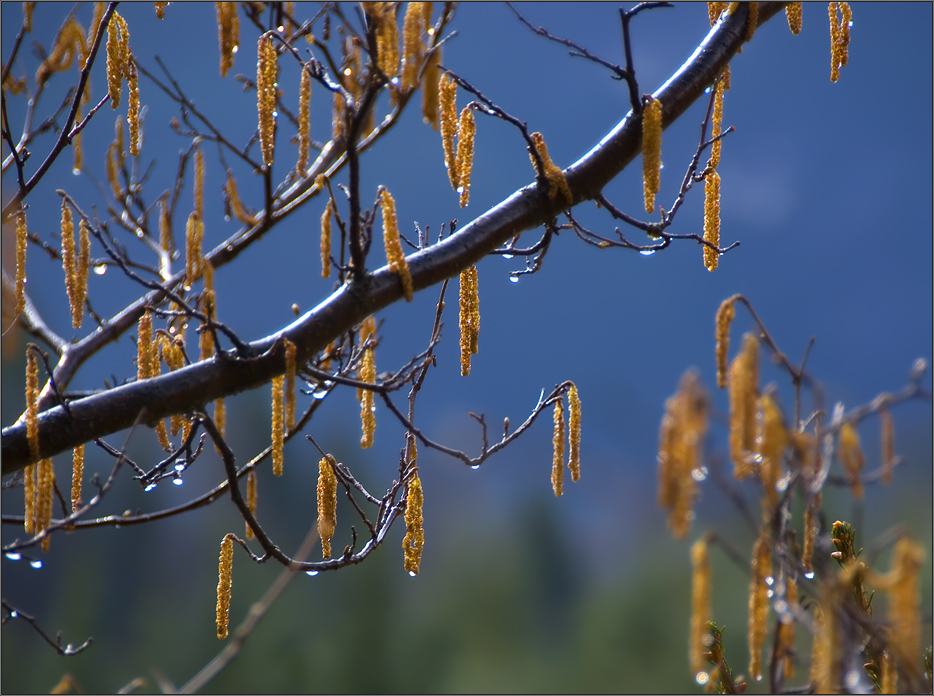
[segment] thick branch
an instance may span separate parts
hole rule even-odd
[[[60,405],[46,410],[39,417],[40,457],[48,457],[85,442],[130,427],[142,412],[145,423],[176,413],[190,412],[215,399],[261,386],[286,369],[280,337],[287,337],[297,346],[300,363],[327,347],[329,342],[375,312],[403,298],[400,278],[385,267],[340,288],[321,304],[279,332],[252,343],[255,359],[210,359],[153,379],[135,382],[69,403],[70,417]],[[543,189],[534,184],[526,186],[446,239],[407,258],[415,290],[421,290],[455,275],[520,233],[542,225],[568,207],[559,198],[549,199]],[[663,127],[670,125],[711,85],[743,43],[748,10],[744,4],[737,11],[718,22],[687,62],[653,95],[663,103]],[[576,204],[593,198],[637,156],[641,147],[641,118],[630,113],[589,152],[565,171]],[[2,471],[5,476],[33,462],[29,452],[24,421],[2,430]],[[759,24],[763,23],[782,9],[783,3],[760,3]]]

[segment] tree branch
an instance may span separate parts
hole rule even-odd
[[[385,266],[350,285],[344,285],[318,306],[282,330],[250,344],[254,358],[220,360],[215,357],[156,378],[134,382],[105,392],[70,402],[70,417],[60,405],[45,410],[39,417],[39,459],[131,426],[145,407],[149,423],[175,413],[190,412],[215,399],[259,387],[286,370],[281,338],[286,337],[297,346],[299,363],[307,361],[336,338],[373,313],[403,298],[403,290],[399,277]],[[534,184],[524,187],[446,239],[407,258],[414,287],[419,291],[456,275],[520,233],[544,224],[569,206],[559,197],[550,200],[541,186]],[[662,127],[669,127],[711,85],[743,44],[749,8],[742,4],[736,12],[726,15],[715,25],[691,57],[653,96],[663,103]],[[593,198],[639,154],[641,147],[641,118],[630,112],[593,149],[564,171],[576,204]],[[8,475],[35,461],[29,452],[24,420],[2,430],[2,474]],[[762,24],[781,10],[783,3],[760,3],[758,22]]]

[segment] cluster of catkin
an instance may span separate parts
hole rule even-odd
[[[563,495],[564,477],[564,464],[565,440],[568,446],[568,455],[567,466],[571,473],[572,481],[577,482],[580,478],[581,403],[576,385],[572,381],[568,388],[568,423],[565,422],[563,399],[559,398],[554,402],[553,419],[554,423],[553,440],[553,458],[551,474],[551,479],[553,491],[556,497]]]
[[[90,234],[86,221],[82,218],[79,225],[78,239],[76,239],[72,211],[64,199],[62,205],[61,233],[62,243],[62,262],[65,275],[66,290],[72,317],[73,328],[78,329],[82,322],[84,310],[84,301],[87,295],[87,288],[90,259]]]
[[[132,52],[129,45],[129,33],[126,21],[115,11],[108,24],[107,63],[108,91],[113,110],[120,105],[122,81],[126,79],[128,87],[128,110],[127,119],[130,139],[129,148],[131,156],[138,156],[140,143],[139,118],[140,107],[138,79],[138,72]]]
[[[759,339],[747,332],[739,352],[728,365],[730,329],[739,295],[722,302],[716,317],[716,357],[718,386],[729,390],[730,414],[730,451],[735,479],[756,475],[763,487],[762,524],[752,551],[748,630],[749,671],[754,680],[762,677],[762,653],[767,637],[769,615],[774,608],[778,616],[774,649],[786,679],[794,675],[794,628],[798,606],[798,575],[784,566],[775,570],[772,555],[780,541],[773,537],[773,519],[783,487],[785,456],[802,478],[805,501],[801,565],[806,578],[814,578],[813,565],[821,500],[821,457],[833,456],[832,436],[824,435],[825,448],[822,452],[817,435],[786,425],[772,387],[759,391]],[[899,542],[891,574],[882,577],[856,565],[847,561],[840,521],[834,525],[836,557],[844,568],[840,575],[823,579],[815,612],[811,677],[821,693],[840,683],[841,634],[834,617],[847,597],[863,596],[853,590],[862,575],[880,590],[890,592],[890,620],[893,625],[907,622],[908,636],[917,622],[916,574],[923,555],[918,545],[905,539]],[[695,372],[687,372],[675,396],[668,400],[661,428],[659,455],[659,503],[671,509],[669,523],[676,537],[684,536],[689,529],[697,481],[704,479],[699,446],[704,434],[703,397]],[[712,535],[706,534],[691,548],[694,571],[690,654],[691,668],[699,683],[707,683],[717,675],[705,672],[704,654],[710,643],[707,624],[711,619],[709,545]],[[860,472],[866,462],[853,420],[837,423],[836,455],[847,476],[854,497],[863,497]],[[920,640],[907,649],[893,636],[880,667],[884,682],[894,689],[895,663],[919,669]],[[896,461],[893,424],[884,397],[878,410],[882,427],[882,478],[888,483]]]
[[[473,160],[475,133],[476,129],[473,111],[470,105],[466,106],[457,118],[456,101],[456,83],[449,73],[444,73],[439,80],[440,127],[445,163],[452,188],[460,194],[459,205],[464,208],[469,202],[470,182]],[[455,151],[454,140],[457,136],[457,146]]]

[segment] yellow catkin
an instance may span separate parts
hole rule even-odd
[[[321,226],[320,249],[322,268],[321,276],[327,279],[330,275],[331,226],[331,219],[333,211],[332,201],[329,197],[324,211],[321,217]]]
[[[399,64],[400,60],[398,28],[394,8],[384,5],[378,17],[377,34],[377,45],[378,67],[390,80],[399,74]]]
[[[273,164],[275,133],[275,115],[277,99],[277,90],[276,83],[278,70],[277,55],[272,39],[266,35],[259,39],[258,46],[257,77],[257,96],[259,133],[263,162],[267,168]]]
[[[778,639],[780,654],[784,662],[783,669],[785,679],[792,679],[795,673],[794,662],[795,624],[793,616],[789,611],[781,616],[778,627],[779,635]],[[789,607],[796,607],[798,600],[798,591],[796,579],[786,575],[786,601]]]
[[[425,53],[423,38],[425,32],[424,3],[420,2],[409,2],[407,8],[403,25],[403,48],[400,89],[404,94],[418,86],[418,75]]]
[[[213,271],[213,263],[204,260],[202,268],[204,280],[204,288],[201,298],[201,308],[208,320],[213,321],[216,314],[216,295],[214,290]],[[215,349],[214,334],[209,328],[204,327],[200,335],[200,360],[208,360],[213,356]]]
[[[705,208],[704,241],[719,247],[720,219],[720,175],[714,170],[708,173],[705,183]],[[704,264],[708,271],[715,271],[718,265],[719,251],[705,245],[703,251]]]
[[[892,563],[892,582],[890,587],[886,588],[888,599],[888,618],[890,626],[890,645],[903,670],[918,680],[921,675],[920,657],[922,648],[921,633],[921,592],[919,575],[923,565],[925,554],[922,546],[908,538],[904,537],[896,541]]]
[[[756,401],[758,393],[758,340],[751,334],[745,334],[742,351],[731,363],[728,374],[728,386],[730,406],[730,451],[734,466],[734,477],[741,480],[753,473],[749,459],[754,446],[756,427]]]
[[[237,4],[233,2],[215,2],[218,25],[218,34],[220,53],[220,71],[221,77],[226,77],[227,72],[232,68],[239,41],[239,22],[237,12]]]
[[[271,443],[273,475],[282,477],[284,456],[283,452],[284,444],[283,409],[284,403],[283,393],[284,389],[284,377],[280,375],[272,378],[272,408],[271,431]]]
[[[251,469],[247,478],[247,485],[246,489],[247,495],[247,506],[253,516],[256,516],[258,496],[257,487],[257,479],[255,470]],[[255,535],[251,526],[245,522],[245,535],[246,539],[254,539]]]
[[[217,398],[214,403],[214,418],[215,424],[222,437],[226,434],[226,408],[224,398]]]
[[[859,499],[863,497],[864,489],[859,475],[865,463],[865,457],[861,449],[858,433],[852,423],[848,422],[841,426],[839,433],[838,448],[838,457],[850,483],[852,492],[855,498]]]
[[[445,164],[452,188],[456,191],[459,186],[455,155],[454,140],[458,127],[456,105],[456,82],[450,77],[448,73],[444,73],[439,80],[440,126]]]
[[[195,283],[202,273],[202,265],[203,261],[202,254],[203,222],[196,212],[192,212],[189,216],[186,227],[186,284],[190,287]]]
[[[794,35],[798,35],[802,31],[803,17],[802,2],[792,2],[785,6],[785,10],[789,28]]]
[[[422,99],[422,113],[424,122],[431,125],[434,130],[439,130],[439,82],[441,74],[438,66],[441,60],[442,51],[440,47],[432,51],[427,57],[423,74]]]
[[[581,429],[581,404],[577,387],[572,383],[569,389],[568,396],[569,418],[569,434],[568,438],[569,452],[568,467],[571,473],[572,482],[578,482],[580,478],[580,451]]]
[[[802,550],[802,563],[806,575],[809,574],[813,577],[813,553],[818,533],[819,519],[819,514],[822,503],[822,493],[818,491],[809,502],[804,512],[804,528]]]
[[[225,187],[225,191],[231,210],[236,218],[241,222],[251,225],[255,222],[254,217],[245,207],[240,199],[236,182],[232,172],[228,169],[227,174],[227,181]]]
[[[839,2],[841,14],[840,30],[841,46],[842,50],[840,66],[845,67],[848,62],[848,46],[850,42],[850,27],[852,23],[852,11],[848,2]]]
[[[26,263],[27,231],[25,210],[20,210],[16,215],[16,246],[15,307],[15,314],[20,314],[25,308]]]
[[[297,349],[294,343],[287,339],[284,340],[286,359],[285,386],[285,420],[287,429],[291,431],[295,427],[296,413],[296,395],[295,391],[296,369],[296,353]]]
[[[333,98],[332,129],[332,139],[336,141],[341,140],[345,135],[346,128],[347,106],[345,99],[340,92],[335,92]]]
[[[835,675],[837,639],[836,632],[836,620],[834,608],[833,588],[821,587],[821,596],[826,602],[822,602],[815,610],[810,672],[809,677],[815,693],[829,694],[834,693],[835,685]]]
[[[51,523],[52,515],[52,503],[55,477],[52,461],[49,457],[38,462],[36,478],[37,486],[35,533],[48,529]],[[43,552],[48,552],[50,545],[51,537],[47,536],[41,543]]]
[[[731,323],[735,317],[735,295],[723,301],[718,309],[715,322],[717,381],[718,388],[726,388],[726,377],[729,346],[729,335]]]
[[[766,497],[769,509],[773,510],[777,502],[777,495],[776,484],[782,473],[782,454],[788,439],[784,425],[781,412],[771,395],[765,394],[759,401],[758,409],[759,414],[756,440],[759,458],[759,475]]]
[[[127,67],[128,89],[128,113],[127,120],[129,128],[129,145],[130,155],[134,157],[139,156],[140,140],[140,132],[139,121],[140,105],[138,81],[138,71],[131,54],[128,59]]]
[[[299,96],[299,155],[296,167],[296,175],[300,178],[304,177],[310,161],[310,109],[311,87],[311,77],[308,70],[302,69]]]
[[[891,483],[895,461],[894,424],[890,413],[887,408],[882,408],[879,412],[881,428],[882,468],[881,478],[883,485],[888,485]]]
[[[155,367],[155,345],[153,339],[153,331],[152,316],[148,309],[139,320],[137,346],[138,350],[137,359],[138,372],[137,377],[138,380],[148,379],[154,375]]]
[[[709,647],[705,639],[708,634],[707,623],[712,620],[711,599],[711,572],[709,560],[709,553],[708,536],[704,535],[694,543],[691,549],[692,571],[692,610],[690,626],[690,643],[689,654],[691,674],[695,675],[706,670],[706,661],[703,656]]]
[[[72,310],[72,322],[75,329],[80,327],[83,319],[84,309],[84,303],[87,296],[87,291],[90,262],[90,232],[86,222],[82,219],[79,226],[78,252],[75,266],[74,299]]]
[[[898,675],[896,661],[890,655],[888,651],[885,651],[880,658],[880,666],[881,670],[880,681],[880,693],[885,694],[897,694],[897,679]]]
[[[218,639],[226,639],[228,635],[229,615],[232,591],[233,534],[227,534],[222,540],[219,557],[219,579],[217,587],[216,620]]]
[[[559,398],[555,403],[553,417],[554,423],[553,446],[553,462],[551,478],[554,493],[556,497],[563,495],[563,463],[566,432],[563,403]]]
[[[749,671],[752,678],[757,680],[761,679],[761,654],[767,633],[769,608],[769,586],[765,579],[771,576],[772,559],[771,554],[771,544],[767,525],[763,525],[752,552],[752,577],[750,585],[749,602],[748,643],[750,656]]]
[[[659,438],[658,467],[659,492],[658,497],[659,505],[670,509],[668,524],[675,538],[682,538],[689,532],[693,515],[693,502],[696,497],[697,485],[695,470],[700,466],[700,449],[707,426],[706,419],[706,400],[696,371],[690,370],[683,375],[675,395],[666,400],[666,413],[662,421]]]
[[[204,220],[203,200],[204,180],[204,158],[202,149],[199,147],[195,150],[194,163],[194,172],[193,191],[194,211],[198,218]]]
[[[655,99],[650,99],[643,107],[642,137],[644,200],[646,213],[652,214],[655,210],[655,197],[660,187],[662,131],[662,107],[661,102]]]
[[[464,270],[460,275],[459,316],[461,360],[461,373],[463,377],[469,375],[471,367],[471,355],[478,353],[479,317],[478,280],[477,267],[474,265]]]
[[[712,118],[712,137],[715,138],[722,134],[723,105],[724,94],[726,90],[726,79],[725,76],[718,81],[716,88]],[[722,138],[714,142],[711,147],[711,156],[708,162],[708,167],[715,169],[719,166],[722,146]]]
[[[27,436],[31,459],[38,459],[39,455],[38,410],[39,383],[38,378],[38,362],[34,353],[31,349],[27,354],[25,400],[26,398],[26,414]]]
[[[416,469],[409,480],[407,488],[405,517],[406,531],[403,541],[404,557],[404,568],[412,577],[418,574],[424,543],[423,514],[423,489]]]
[[[337,486],[338,482],[333,467],[336,466],[336,461],[332,455],[327,455],[319,461],[319,474],[317,486],[317,508],[318,512],[317,527],[322,546],[322,553],[324,558],[332,558],[331,542],[336,528],[337,494]]]
[[[126,50],[129,38],[126,23],[118,13],[114,12],[108,25],[107,58],[106,62],[108,85],[108,92],[111,102],[112,109],[117,109],[120,105],[122,81],[126,73],[127,59]]]
[[[831,82],[836,82],[840,75],[840,67],[845,66],[848,61],[849,27],[852,15],[848,2],[829,2],[828,7],[830,26],[831,54]],[[839,10],[843,18],[838,21],[837,15]]]
[[[362,435],[360,443],[362,448],[367,449],[373,446],[375,428],[375,414],[374,395],[371,390],[362,390],[361,405],[361,413]],[[369,384],[374,384],[376,372],[375,367],[374,347],[365,348],[362,365],[360,369],[360,381]]]
[[[157,19],[162,20],[164,19],[165,11],[165,7],[171,3],[163,0],[154,2],[155,12]]]
[[[458,142],[455,163],[459,185],[459,207],[466,207],[469,201],[470,183],[473,161],[475,133],[476,132],[475,119],[472,108],[465,107],[461,112],[458,124]]]
[[[748,2],[748,17],[744,42],[750,42],[754,36],[758,23],[758,18],[759,2]]]
[[[391,272],[399,276],[402,283],[404,295],[407,301],[412,302],[414,289],[409,269],[403,250],[399,233],[394,200],[389,192],[384,186],[380,186],[379,191],[383,225],[383,234],[387,263]]]
[[[65,285],[73,320],[76,315],[76,281],[75,277],[76,259],[76,248],[73,217],[67,202],[63,200],[61,214],[62,264],[65,276]]]
[[[71,494],[72,512],[78,511],[82,503],[82,497],[83,477],[85,454],[85,446],[81,445],[73,449],[73,470]]]
[[[573,196],[563,172],[551,159],[544,138],[540,132],[534,132],[530,136],[544,165],[544,172],[539,172],[548,180],[548,199],[554,199],[560,191],[565,201],[569,203],[573,202]],[[529,153],[533,166],[537,168],[537,164],[534,157]]]
[[[727,8],[728,4],[727,2],[707,2],[710,25],[713,26],[717,21],[721,13]]]
[[[37,474],[38,464],[32,464],[24,467],[24,530],[27,535],[32,536],[35,532],[36,507],[37,491]]]

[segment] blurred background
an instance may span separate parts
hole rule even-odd
[[[508,282],[522,260],[491,257],[479,264],[481,345],[469,378],[460,377],[456,308],[450,288],[438,361],[417,401],[417,423],[430,438],[476,453],[481,432],[467,411],[484,414],[489,424],[523,422],[543,390],[570,378],[579,386],[583,412],[582,479],[556,500],[550,486],[551,420],[547,412],[521,440],[476,470],[420,447],[426,543],[417,579],[402,571],[402,524],[367,562],[338,572],[296,577],[256,630],[236,661],[205,688],[221,692],[695,692],[687,660],[690,595],[689,544],[707,529],[718,530],[747,556],[756,536],[712,479],[704,481],[690,538],[674,541],[655,502],[657,433],[664,406],[686,368],[696,366],[719,414],[727,413],[726,394],[715,389],[714,315],[722,299],[740,291],[748,297],[783,351],[796,363],[815,336],[807,370],[823,385],[826,408],[841,401],[848,409],[905,386],[913,360],[932,354],[931,5],[926,3],[855,4],[849,64],[831,84],[827,4],[805,4],[803,34],[792,36],[782,15],[766,23],[733,62],[723,121],[737,129],[722,145],[721,243],[742,242],[709,274],[697,243],[681,242],[654,256],[585,246],[567,232],[556,238],[540,272]],[[144,691],[158,690],[156,675],[181,686],[221,649],[213,623],[219,540],[244,525],[225,498],[207,508],[154,524],[55,536],[41,569],[2,559],[2,597],[72,644],[94,636],[94,646],[77,657],[60,658],[23,621],[2,628],[2,689],[6,692],[45,692],[70,672],[85,691],[113,691],[140,676]],[[627,91],[608,71],[534,35],[504,4],[466,3],[458,8],[442,61],[504,109],[543,133],[554,161],[565,168],[594,146],[629,111]],[[514,127],[479,114],[470,205],[462,211],[446,177],[439,134],[424,123],[415,100],[394,130],[361,157],[364,202],[385,184],[395,197],[402,233],[458,218],[462,226],[534,179],[524,142]],[[220,79],[215,10],[210,3],[175,3],[158,22],[151,3],[121,4],[135,58],[154,71],[157,54],[189,96],[235,144],[245,144],[256,129],[255,99],[233,76],[255,77],[255,30],[241,14],[240,50],[228,78]],[[215,276],[219,318],[249,341],[268,335],[327,297],[333,283],[320,278],[318,198]],[[861,504],[845,488],[824,493],[826,518],[851,520],[867,549],[901,523],[924,545],[924,636],[931,632],[932,419],[930,403],[912,402],[892,408],[900,466],[890,487],[871,486]],[[395,477],[404,430],[378,405],[375,447],[361,451],[359,409],[351,389],[331,395],[307,430],[377,494]],[[116,113],[105,105],[84,132],[85,171],[75,177],[67,152],[29,198],[29,228],[57,247],[61,188],[103,216],[110,195],[104,165],[115,117],[126,118],[126,93]],[[640,14],[631,26],[639,90],[653,93],[690,55],[709,30],[706,4],[690,3]],[[285,478],[260,472],[258,517],[284,551],[293,551],[315,521],[316,454],[304,438],[286,445]],[[530,3],[517,6],[528,19],[616,64],[624,62],[617,5],[599,3]],[[178,153],[191,143],[168,128],[178,108],[141,75],[141,103],[147,107],[140,167],[153,166],[147,185],[151,202],[174,184]],[[386,309],[376,368],[390,372],[427,346],[440,287]],[[714,609],[734,671],[747,675],[747,573],[713,551]],[[210,450],[179,486],[164,485],[145,495],[134,481],[120,481],[100,513],[161,509],[191,500],[223,479],[219,458]],[[229,440],[241,463],[269,444],[269,388],[227,399]],[[697,144],[705,103],[696,103],[663,137],[660,205],[669,209]],[[63,336],[72,337],[61,266],[30,247],[28,292],[46,321]],[[135,343],[127,334],[81,368],[70,389],[89,389],[134,375]],[[40,3],[12,74],[31,79],[40,62],[28,45],[36,39],[48,50],[72,5]],[[279,566],[253,564],[235,554],[231,629],[279,574]],[[223,217],[223,168],[206,142],[206,248],[218,245],[238,228]],[[3,349],[2,423],[11,425],[23,410],[24,338],[16,333]],[[137,288],[113,270],[90,278],[89,298],[97,314],[109,318],[138,296]],[[644,219],[639,161],[604,189],[616,206]],[[317,85],[312,92],[312,139],[329,138],[331,99]],[[702,231],[703,191],[691,192],[671,232]],[[2,54],[6,62],[23,17],[20,3],[2,3]],[[790,379],[763,352],[762,385],[775,381],[787,414],[793,402]],[[246,205],[261,206],[261,180],[229,158]],[[75,82],[76,69],[52,78],[39,110],[43,118]],[[710,464],[727,459],[725,423],[715,415],[705,450]],[[878,419],[870,418],[859,428],[869,470],[879,467]],[[279,129],[275,173],[281,180],[296,161],[288,125]],[[282,58],[279,87],[297,114],[299,65]],[[148,463],[161,458],[153,436],[137,433],[128,442],[129,455]],[[574,212],[591,229],[612,236],[614,221],[590,204]],[[110,473],[111,460],[88,447],[87,476]],[[21,127],[26,100],[14,97],[6,104],[15,138]],[[340,508],[335,548],[350,542],[351,511]],[[22,514],[22,490],[3,491],[3,513]],[[92,75],[93,103],[106,92],[103,56]],[[189,177],[174,227],[181,233],[191,200]],[[752,321],[740,308],[732,332],[735,346]],[[47,136],[30,147],[37,164],[53,142]],[[16,190],[13,167],[2,178],[4,201]],[[319,6],[296,2],[298,20],[312,17]],[[21,526],[3,525],[4,545],[22,535]],[[94,8],[87,2],[74,15],[87,28]],[[760,494],[750,484],[741,489],[754,510]],[[146,259],[144,248],[126,234],[129,252]],[[888,570],[890,551],[882,543],[877,568]],[[58,478],[70,471],[70,457],[58,457]],[[801,629],[798,647],[806,658],[811,642]],[[4,267],[15,262],[4,231]],[[107,439],[119,448],[127,438],[123,432]],[[808,679],[803,665],[792,686]]]

